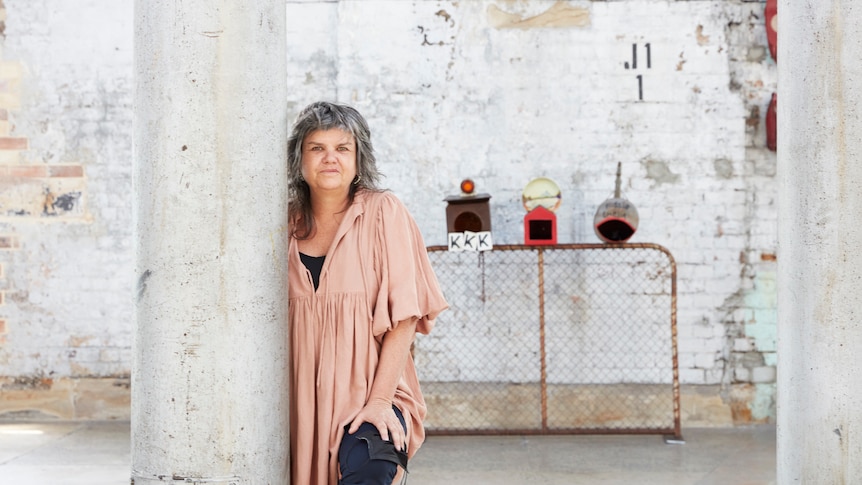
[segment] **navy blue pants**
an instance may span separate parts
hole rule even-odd
[[[397,467],[400,463],[406,470],[406,453],[396,450],[394,444],[390,441],[384,441],[374,425],[367,423],[363,423],[355,434],[345,434],[340,445],[338,454],[341,477],[338,485],[390,485],[397,472]],[[406,424],[402,413],[396,406],[392,407],[406,433]]]

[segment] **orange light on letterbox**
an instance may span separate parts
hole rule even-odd
[[[461,182],[460,187],[462,194],[468,195],[472,195],[475,189],[475,183],[470,179],[465,179]]]

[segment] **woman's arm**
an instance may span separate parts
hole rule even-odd
[[[369,400],[353,421],[348,433],[355,433],[363,422],[367,422],[375,426],[384,440],[391,440],[398,450],[405,450],[406,434],[400,422],[392,409],[393,400],[398,383],[404,371],[412,342],[414,338],[418,319],[413,318],[401,322],[384,335],[381,352],[373,382]]]

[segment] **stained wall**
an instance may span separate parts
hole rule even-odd
[[[489,193],[495,244],[523,243],[522,189],[533,177],[550,177],[560,186],[563,202],[558,211],[558,242],[599,242],[592,229],[596,207],[613,194],[616,165],[622,163],[622,194],[637,206],[641,223],[631,242],[652,242],[668,248],[677,262],[680,379],[683,385],[684,425],[721,425],[774,420],[776,345],[775,281],[776,255],[775,153],[766,148],[766,111],[776,86],[776,67],[767,47],[763,1],[678,1],[656,0],[587,1],[303,1],[287,1],[289,110],[292,116],[307,103],[321,98],[353,104],[368,118],[385,183],[409,206],[428,244],[446,244],[445,197],[456,194],[462,178],[473,178],[479,192]],[[132,4],[131,0],[3,0],[4,28],[0,46],[0,221],[3,304],[0,308],[0,412],[79,418],[123,417],[127,406],[134,284],[132,273],[131,192]]]

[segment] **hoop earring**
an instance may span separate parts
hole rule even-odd
[[[358,174],[356,178],[353,182],[353,185],[358,185],[361,180],[361,174]]]

